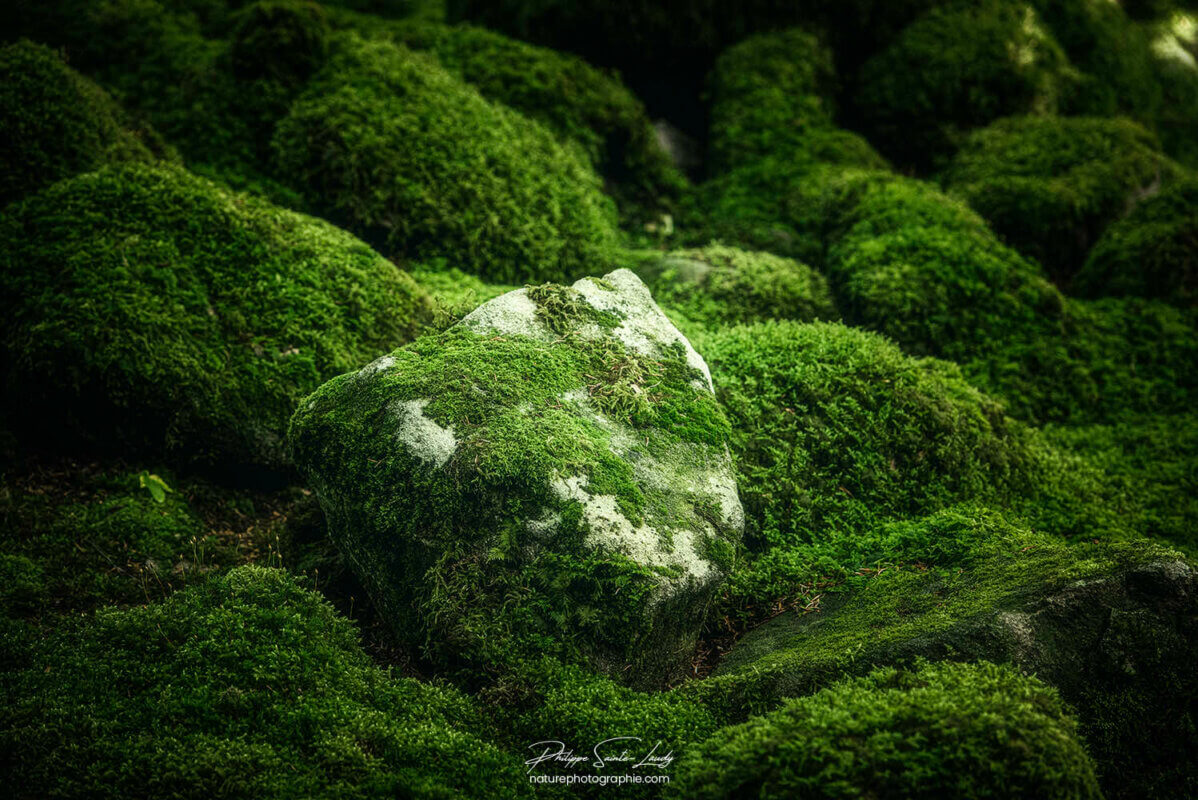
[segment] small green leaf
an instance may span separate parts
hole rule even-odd
[[[173,491],[165,481],[158,475],[142,471],[139,475],[139,486],[148,490],[153,500],[158,503],[164,503],[167,493]]]

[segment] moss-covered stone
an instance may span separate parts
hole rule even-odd
[[[430,52],[447,69],[478,90],[485,99],[509,107],[545,125],[559,137],[581,146],[618,200],[625,220],[640,221],[639,217],[670,209],[687,184],[660,144],[643,104],[613,75],[600,70],[577,57],[522,42],[470,24],[449,26],[419,20],[385,23],[376,18],[333,11],[334,25],[355,29],[364,36],[385,38],[405,45],[414,50]]]
[[[134,130],[126,115],[102,88],[70,69],[60,56],[42,45],[22,41],[0,49],[0,126],[6,131],[0,143],[0,207],[66,177],[119,161],[150,161],[154,157],[142,138],[148,138],[152,147],[161,147],[150,132]]]
[[[948,191],[966,200],[1006,242],[1022,254],[1039,262],[1060,283],[1067,286],[1108,224],[1127,214],[1136,204],[1178,178],[1182,168],[1162,154],[1153,134],[1135,123],[1123,119],[1018,117],[1005,119],[969,136],[941,178]]]
[[[1052,689],[1007,667],[983,664],[920,664],[909,670],[885,668],[836,684],[810,696],[789,701],[776,711],[716,732],[708,741],[684,754],[669,787],[669,796],[692,798],[788,798],[808,796],[894,798],[987,797],[1099,798],[1103,795],[1069,709]]]
[[[238,12],[230,44],[230,58],[233,72],[242,79],[268,79],[292,86],[302,83],[322,66],[328,55],[329,26],[321,6],[310,0],[259,0]]]
[[[285,464],[283,437],[286,422],[299,399],[327,380],[412,337],[432,314],[428,296],[411,278],[354,238],[332,226],[226,190],[175,168],[134,165],[107,169],[62,182],[14,207],[0,222],[4,365],[9,417],[28,429],[24,433],[58,443],[80,437],[99,445],[162,454],[216,468],[231,476],[239,466],[279,468]]]
[[[709,171],[716,175],[768,156],[783,158],[801,157],[810,150],[823,131],[833,127],[835,75],[830,51],[812,34],[799,28],[780,33],[757,35],[729,48],[717,61],[710,78],[711,112],[709,151]]]
[[[590,661],[602,670],[641,684],[657,683],[677,673],[690,656],[707,601],[730,567],[743,520],[727,449],[728,427],[711,391],[705,363],[651,301],[648,290],[632,273],[622,269],[600,279],[584,278],[572,286],[536,285],[492,299],[443,334],[424,337],[363,369],[328,383],[299,407],[289,434],[297,462],[313,484],[329,517],[331,534],[361,574],[388,620],[406,640],[425,643],[434,658],[495,670],[540,653]]]
[[[358,645],[356,631],[318,595],[302,588],[280,571],[243,566],[155,605],[127,611],[107,609],[38,645],[26,670],[4,676],[0,742],[13,757],[9,775],[16,785],[46,795],[109,798],[181,796],[251,796],[268,798],[369,796],[468,797],[525,797],[531,791],[517,759],[496,749],[482,717],[467,697],[449,688],[393,677],[371,664]]]
[[[706,332],[721,326],[772,319],[788,319],[805,321],[834,319],[838,316],[825,279],[817,272],[801,262],[761,252],[752,252],[714,244],[700,249],[674,251],[664,254],[648,252],[632,254],[633,268],[648,283],[657,301],[678,319],[689,338],[702,338]]]
[[[872,142],[887,156],[901,164],[924,169],[932,168],[951,155],[968,131],[1008,115],[1054,112],[1073,79],[1073,71],[1060,47],[1031,5],[1009,0],[988,0],[973,4],[949,4],[935,8],[905,29],[895,43],[863,66],[853,101]]]
[[[1198,303],[1198,182],[1186,181],[1143,201],[1123,219],[1113,224],[1097,242],[1072,285],[1073,291],[1086,296],[1128,295],[1159,298],[1183,307],[1192,308]]]
[[[502,107],[491,104],[425,56],[386,41],[365,41],[351,34],[344,37],[328,65],[311,82],[276,130],[274,142],[278,171],[325,214],[379,243],[389,255],[415,259],[444,257],[456,265],[497,281],[566,279],[603,269],[614,238],[614,211],[586,160],[558,143],[546,129]]]
[[[752,712],[775,705],[781,697],[806,695],[847,673],[860,675],[876,665],[899,665],[916,658],[1009,662],[1054,686],[1078,711],[1083,730],[1110,794],[1154,792],[1164,795],[1184,794],[1193,783],[1194,718],[1198,692],[1192,667],[1198,648],[1193,626],[1198,580],[1192,567],[1176,553],[1141,541],[1106,545],[1067,545],[1010,527],[942,568],[888,569],[839,603],[829,601],[819,614],[781,616],[746,636],[720,665],[716,678],[686,687],[688,695],[705,698],[711,707]]]
[[[752,557],[734,577],[728,599],[733,606],[760,604],[792,594],[796,585],[828,575],[841,575],[885,561],[889,555],[876,539],[886,523],[919,516],[965,502],[984,502],[1028,516],[1037,527],[1065,537],[1120,538],[1136,524],[1124,515],[1135,504],[1111,491],[1098,469],[1053,447],[1036,432],[1007,417],[999,403],[970,386],[953,363],[909,357],[883,337],[839,325],[781,322],[741,326],[718,332],[703,340],[719,396],[732,424],[740,494],[746,510],[746,545]]]
[[[845,321],[886,333],[910,353],[957,360],[975,384],[1004,400],[1014,415],[1028,421],[1101,421],[1143,411],[1176,411],[1185,408],[1195,384],[1190,365],[1197,347],[1187,315],[1162,304],[1139,301],[1087,303],[1066,299],[1037,266],[1001,244],[976,213],[926,184],[890,174],[826,167],[813,173],[803,189],[794,194],[787,221],[811,263],[822,265]]]

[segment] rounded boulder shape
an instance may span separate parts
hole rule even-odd
[[[0,126],[6,131],[0,143],[0,207],[66,177],[118,161],[150,161],[154,157],[139,137],[129,130],[124,113],[103,89],[67,66],[59,55],[45,46],[24,40],[0,49]]]
[[[504,107],[487,102],[477,91],[446,72],[434,59],[387,41],[364,41],[351,34],[342,40],[327,66],[315,76],[276,129],[273,142],[277,170],[324,215],[367,238],[389,256],[416,259],[443,258],[458,267],[497,282],[573,279],[604,268],[616,237],[614,208],[584,155],[559,143],[547,128]]]
[[[658,685],[680,674],[689,663],[708,601],[729,571],[744,522],[727,445],[730,430],[713,394],[706,364],[655,305],[645,285],[630,271],[618,269],[601,279],[585,278],[570,287],[548,284],[513,291],[487,302],[442,334],[425,336],[358,371],[330,381],[299,407],[289,433],[296,459],[326,509],[332,537],[364,580],[385,616],[405,641],[425,644],[436,660],[493,671],[545,653],[584,663],[638,685]]]
[[[8,410],[33,437],[159,454],[228,471],[243,467],[275,470],[286,466],[283,442],[286,423],[299,400],[329,378],[355,368],[412,337],[432,314],[430,297],[410,277],[354,237],[325,223],[228,190],[177,168],[125,164],[63,181],[11,208],[0,221],[1,346]]]

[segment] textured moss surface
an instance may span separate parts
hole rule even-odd
[[[325,214],[378,243],[389,256],[410,258],[445,257],[458,266],[497,281],[570,279],[602,269],[614,239],[614,211],[585,158],[559,144],[546,129],[500,106],[493,105],[424,56],[387,41],[365,41],[348,34],[324,70],[314,78],[277,129],[273,141],[279,172]]]
[[[903,164],[928,169],[952,154],[967,131],[1008,115],[1024,113],[1050,113],[1056,110],[1073,79],[1073,70],[1059,45],[1034,9],[1027,4],[1005,0],[989,0],[974,4],[949,4],[935,8],[906,28],[892,45],[863,66],[854,98],[857,110],[872,139],[886,155]]]
[[[278,468],[285,463],[282,438],[287,421],[299,399],[330,377],[353,368],[413,336],[431,314],[429,297],[414,281],[361,242],[330,225],[221,188],[173,167],[128,166],[111,168],[60,183],[12,208],[0,224],[3,258],[4,363],[9,413],[52,441],[79,437],[108,447],[121,446],[219,467],[233,474],[238,466]]]
[[[153,157],[143,138],[155,149],[161,146],[151,132],[131,130],[131,123],[123,111],[99,86],[75,72],[53,50],[24,40],[0,49],[0,125],[6,130],[0,149],[0,207],[65,177],[120,161],[151,161]]]
[[[985,663],[924,665],[908,670],[885,668],[789,702],[776,711],[716,732],[706,743],[686,753],[670,786],[671,797],[720,798],[751,795],[760,798],[825,797],[967,797],[1028,796],[1066,798],[1101,798],[1092,760],[1086,753],[1069,710],[1052,689],[1011,669]]]
[[[900,664],[915,658],[1010,661],[1055,686],[1078,710],[1083,732],[1113,793],[1184,794],[1196,779],[1190,762],[1180,754],[1192,749],[1196,691],[1191,665],[1197,645],[1192,630],[1195,572],[1177,553],[1143,542],[1069,546],[1000,522],[987,537],[955,552],[945,550],[934,565],[888,570],[869,580],[864,589],[816,615],[780,617],[746,637],[723,662],[718,676],[683,690],[718,710],[771,708],[778,697],[806,695],[846,672],[860,674],[876,664]]]
[[[366,659],[353,628],[320,597],[278,570],[242,567],[158,604],[128,611],[102,610],[86,623],[70,627],[36,646],[25,669],[3,676],[5,707],[0,716],[0,740],[13,758],[10,776],[18,786],[37,786],[49,794],[116,798],[177,796],[346,797],[422,796],[528,797],[529,786],[516,759],[496,749],[470,699],[451,689],[390,676]]]
[[[710,172],[718,174],[771,155],[786,158],[800,157],[810,151],[820,132],[833,127],[835,75],[830,51],[812,34],[798,28],[784,33],[759,35],[739,43],[721,55],[711,74]]]
[[[334,25],[357,29],[363,36],[385,38],[434,55],[444,67],[478,90],[486,100],[507,106],[543,124],[560,137],[581,146],[621,203],[621,210],[626,219],[670,207],[685,186],[685,180],[674,168],[658,141],[643,103],[614,76],[576,57],[526,43],[472,25],[441,25],[417,19],[382,25],[376,18],[353,14],[333,13]]]
[[[1126,215],[1138,203],[1180,177],[1181,168],[1162,154],[1153,134],[1126,119],[1018,117],[1002,120],[969,136],[941,179],[949,192],[965,199],[1005,241],[1023,255],[1039,262],[1059,283],[1067,286],[1108,224]]]
[[[1093,248],[1072,286],[1077,293],[1088,296],[1128,295],[1158,298],[1186,308],[1193,308],[1198,300],[1198,183],[1191,180],[1162,191],[1138,204],[1127,216],[1111,226]]]
[[[726,325],[772,319],[790,319],[804,321],[836,319],[837,314],[826,280],[804,263],[762,252],[753,252],[715,244],[703,248],[673,251],[666,254],[632,253],[633,269],[647,281],[657,301],[677,317],[689,338],[702,339],[707,332]]]
[[[494,299],[442,334],[426,336],[364,369],[329,382],[301,406],[291,425],[291,441],[298,461],[321,497],[334,534],[402,637],[425,644],[434,657],[501,669],[536,652],[589,661],[634,682],[651,683],[675,672],[693,644],[706,599],[728,569],[740,531],[739,502],[718,487],[735,485],[724,450],[729,430],[694,353],[655,307],[637,277],[621,270],[602,279],[584,279],[573,286],[539,285]]]

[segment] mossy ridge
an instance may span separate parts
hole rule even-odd
[[[1044,266],[1059,284],[1067,287],[1107,225],[1127,214],[1140,202],[1181,177],[1182,168],[1161,153],[1155,137],[1140,125],[1125,119],[1018,117],[999,121],[970,135],[940,178],[949,192],[966,200],[1010,246]]]
[[[684,753],[666,796],[696,798],[725,798],[751,792],[762,799],[815,795],[845,797],[864,795],[878,798],[1029,796],[1061,798],[1102,798],[1094,768],[1070,711],[1054,690],[1009,668],[984,662],[976,664],[916,664],[910,669],[881,668],[859,678],[845,680],[742,724],[722,729],[698,747]]]
[[[1120,491],[1086,460],[1056,448],[1037,431],[1007,417],[999,403],[970,386],[956,365],[931,359],[912,359],[883,337],[837,324],[769,322],[717,331],[703,341],[719,396],[733,425],[733,449],[737,459],[739,489],[748,521],[744,543],[752,557],[733,577],[723,602],[730,614],[789,595],[803,583],[875,567],[888,558],[875,539],[888,524],[966,503],[986,503],[1026,518],[1037,528],[1065,538],[1123,539],[1135,534],[1145,518],[1131,491]]]
[[[1177,552],[1143,540],[1097,545],[1071,545],[1009,525],[965,556],[931,569],[920,566],[887,570],[838,603],[825,595],[826,612],[777,619],[744,638],[712,678],[679,689],[719,714],[756,713],[775,707],[781,697],[806,695],[847,674],[860,674],[879,664],[900,665],[920,656],[941,660],[1011,660],[1055,686],[1076,709],[1110,792],[1139,791],[1158,782],[1175,792],[1195,780],[1186,762],[1192,746],[1194,682],[1190,667],[1197,644],[1183,621],[1192,611],[1193,570]]]
[[[1079,454],[1101,470],[1122,495],[1132,499],[1131,507],[1124,512],[1129,520],[1128,526],[1184,552],[1192,559],[1198,556],[1198,539],[1195,534],[1198,517],[1198,474],[1193,467],[1198,461],[1198,421],[1192,413],[1142,416],[1108,425],[1047,426],[1044,435],[1060,448]]]
[[[894,43],[861,67],[853,112],[860,117],[869,138],[897,163],[929,171],[951,156],[968,130],[1017,113],[1054,113],[1076,79],[1076,73],[1059,45],[1031,5],[1005,0],[990,0],[974,4],[948,4],[937,6],[903,30]]]
[[[109,163],[128,161],[153,161],[156,155],[169,155],[151,130],[139,129],[101,87],[69,68],[60,56],[46,47],[24,40],[0,49],[0,120],[6,133],[0,151],[0,207],[69,176],[95,169]]]
[[[229,792],[263,797],[428,796],[525,797],[531,792],[516,758],[495,748],[484,719],[469,698],[450,688],[392,677],[371,663],[359,647],[355,630],[322,599],[279,570],[241,567],[157,604],[129,611],[101,610],[85,623],[65,629],[37,647],[26,670],[7,674],[2,684],[6,698],[1,737],[14,758],[12,778],[20,785],[41,787],[51,793],[112,798]]]
[[[560,280],[602,270],[615,240],[614,209],[585,158],[558,143],[549,131],[505,108],[488,103],[475,90],[452,77],[431,58],[386,41],[366,41],[353,34],[341,34],[329,63],[309,84],[274,134],[275,166],[297,191],[312,199],[325,214],[378,243],[390,256],[416,261],[440,257],[493,281]]]
[[[168,143],[177,149],[191,169],[239,189],[246,189],[289,207],[306,210],[302,198],[273,178],[268,166],[270,134],[293,97],[304,70],[293,71],[299,63],[297,42],[304,41],[309,62],[319,59],[328,31],[317,4],[303,0],[265,0],[260,4],[241,2],[216,8],[155,0],[67,0],[53,3],[19,3],[13,14],[13,29],[39,41],[66,48],[77,68],[93,77],[130,111],[149,121]],[[247,57],[235,55],[248,49],[257,49],[258,65],[244,70]]]
[[[404,620],[400,635],[426,645],[431,657],[502,670],[540,650],[574,661],[584,657],[615,673],[645,657],[637,643],[654,634],[658,651],[670,635],[644,609],[649,592],[663,580],[686,580],[668,565],[647,564],[582,546],[587,533],[577,495],[609,497],[628,524],[650,526],[669,548],[674,531],[702,537],[711,511],[698,502],[704,491],[668,482],[714,466],[709,450],[722,447],[730,431],[720,409],[682,348],[666,348],[655,358],[627,347],[612,330],[621,320],[578,290],[586,281],[568,287],[538,285],[492,301],[443,334],[425,336],[364,370],[327,383],[295,414],[291,435],[298,462],[307,468],[336,535],[391,620]],[[428,423],[452,435],[452,447],[436,456],[408,452],[385,434],[396,409],[414,404]],[[521,333],[489,328],[487,322],[526,302],[533,328]],[[697,595],[681,586],[667,602],[688,615]],[[448,664],[456,674],[478,681],[463,664]],[[616,293],[599,280],[589,292]],[[403,580],[382,577],[395,570]]]
[[[414,335],[432,312],[428,296],[407,276],[359,241],[332,226],[227,190],[176,168],[134,165],[109,168],[62,182],[10,209],[0,229],[5,255],[4,348],[10,411],[53,442],[78,435],[106,447],[119,440],[123,447],[222,468],[232,477],[240,467],[279,469],[285,465],[282,436],[297,401],[327,378],[353,368]]]
[[[512,39],[493,31],[467,24],[445,25],[417,19],[389,22],[356,13],[329,10],[334,27],[354,30],[366,38],[383,38],[435,56],[445,68],[478,90],[490,102],[501,104],[545,125],[560,137],[581,146],[618,201],[624,222],[641,222],[671,208],[688,185],[659,144],[644,105],[613,75],[593,67],[578,57]]]
[[[751,37],[726,50],[718,59],[709,78],[711,105],[709,172],[718,175],[768,156],[783,158],[801,157],[812,150],[819,132],[834,128],[836,78],[830,51],[812,34],[801,28]]]
[[[657,301],[672,312],[680,313],[689,339],[700,340],[710,331],[721,326],[772,319],[789,319],[804,321],[837,319],[838,315],[825,278],[805,263],[763,252],[755,252],[714,244],[703,248],[671,251],[665,254],[648,252],[631,254],[635,271],[648,282]]]
[[[1131,296],[1157,298],[1190,310],[1198,304],[1198,180],[1187,180],[1144,200],[1124,218],[1111,225],[1090,252],[1084,265],[1070,287],[1081,296]]]

